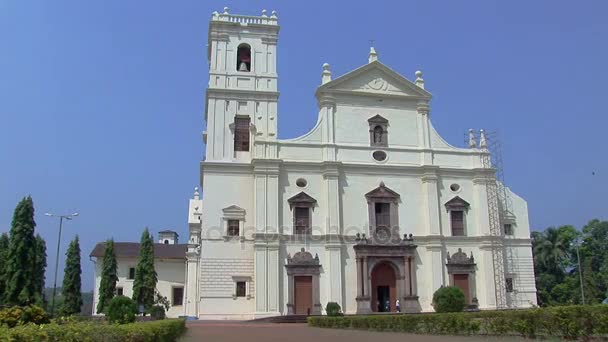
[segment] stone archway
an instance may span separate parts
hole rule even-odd
[[[377,312],[395,312],[396,310],[395,302],[398,297],[397,288],[397,275],[394,266],[388,262],[381,262],[374,267],[371,273],[371,281],[372,285],[371,289],[372,301],[372,311]]]

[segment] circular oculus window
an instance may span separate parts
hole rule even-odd
[[[385,161],[387,157],[387,154],[383,151],[374,151],[372,155],[375,160],[378,161]]]
[[[300,178],[296,180],[296,185],[301,188],[303,188],[307,186],[307,181],[305,179],[301,178]]]
[[[455,183],[453,184],[451,184],[450,187],[451,191],[456,192],[460,190],[460,185]]]

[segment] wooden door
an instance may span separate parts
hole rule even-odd
[[[312,276],[294,276],[294,297],[295,314],[302,314],[307,315],[312,312]]]
[[[459,288],[463,291],[465,298],[465,302],[467,305],[470,304],[469,291],[469,275],[467,274],[454,274],[453,276],[454,282],[454,286],[458,287]]]

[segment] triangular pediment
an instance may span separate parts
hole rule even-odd
[[[374,61],[335,79],[319,87],[317,93],[329,92],[332,93],[348,93],[378,95],[388,95],[404,97],[426,98],[430,98],[431,94],[378,61]]]
[[[379,187],[371,191],[366,194],[366,198],[375,198],[396,199],[400,197],[400,195],[394,191],[387,187],[385,185],[382,181]]]
[[[302,191],[287,200],[290,205],[292,209],[294,205],[297,206],[313,207],[317,200]]]
[[[384,124],[388,123],[388,120],[378,114],[368,119],[369,124],[370,123],[375,123]]]
[[[469,208],[470,204],[458,196],[456,196],[444,204],[447,209],[458,209],[462,208],[467,209]]]
[[[245,213],[245,209],[242,208],[236,205],[232,205],[228,207],[227,207],[221,210],[225,213]]]

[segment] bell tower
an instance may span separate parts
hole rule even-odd
[[[206,131],[202,134],[206,145],[206,161],[225,161],[248,162],[253,158],[273,157],[272,151],[268,152],[270,146],[274,147],[273,141],[277,140],[277,106],[278,96],[276,63],[277,43],[279,28],[276,12],[272,11],[270,17],[264,9],[260,16],[231,15],[227,6],[222,13],[214,12],[209,25],[208,43],[209,81],[206,93]]]

